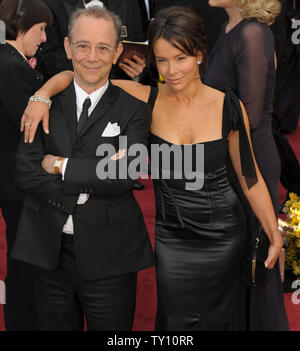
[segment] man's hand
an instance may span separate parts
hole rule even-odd
[[[21,122],[21,132],[25,131],[24,132],[24,140],[26,144],[29,141],[31,144],[34,139],[36,132],[38,126],[41,121],[43,121],[43,128],[45,133],[49,135],[49,108],[47,104],[40,102],[32,102],[28,104],[28,105],[22,117]]]
[[[124,59],[120,64],[119,62],[119,66],[129,77],[133,78],[136,78],[140,76],[146,66],[145,61],[145,59],[143,59],[137,56],[138,55],[133,55],[133,57],[134,61],[129,59]]]
[[[48,155],[45,155],[41,165],[42,165],[42,167],[47,173],[52,174],[57,174],[54,169],[54,164],[55,162],[58,158],[58,156],[53,156],[55,155],[46,154]],[[61,174],[63,162],[62,161],[59,171],[60,175]]]

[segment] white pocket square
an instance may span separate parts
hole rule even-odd
[[[112,137],[116,136],[120,134],[120,125],[119,127],[118,123],[113,123],[113,124],[109,122],[106,127],[102,134],[103,137]]]

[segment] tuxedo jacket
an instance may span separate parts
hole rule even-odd
[[[68,25],[71,14],[78,8],[84,8],[83,0],[43,0],[48,6],[52,12],[54,19],[52,27],[46,27],[47,41],[41,45],[37,54],[38,64],[38,69],[43,75],[45,79],[49,79],[54,75],[65,70],[72,70],[72,62],[67,58],[64,47],[64,39],[68,34]],[[145,41],[148,22],[147,14],[144,0],[102,0],[107,9],[117,14],[121,19],[123,27],[122,34],[123,32],[122,40],[141,41]]]
[[[12,257],[48,270],[55,270],[59,263],[61,245],[62,229],[69,215],[73,214],[74,234],[74,243],[78,267],[83,277],[91,280],[117,276],[140,270],[154,265],[153,252],[140,208],[132,194],[132,180],[105,179],[99,180],[96,171],[98,163],[106,156],[96,156],[96,151],[99,145],[110,144],[118,151],[119,136],[103,137],[103,132],[109,123],[117,123],[120,128],[120,135],[127,137],[128,148],[134,143],[147,144],[151,113],[150,106],[132,97],[119,88],[110,84],[107,90],[91,114],[81,133],[77,136],[77,117],[74,85],[72,84],[54,99],[50,113],[50,135],[44,134],[40,128],[32,144],[21,142],[17,155],[18,182],[20,189],[26,193],[23,210],[20,220],[16,241],[13,250]],[[47,173],[40,165],[45,154],[58,155],[69,158],[64,177]],[[80,192],[89,194],[88,201],[82,205],[76,205]],[[118,160],[110,162],[118,164]]]
[[[17,51],[14,47],[8,44],[2,44],[0,47],[0,158],[1,162],[0,183],[0,200],[22,200],[22,194],[16,191],[15,168],[15,158],[21,136],[20,127],[21,118],[26,107],[30,96],[34,94],[34,92],[40,88],[41,83],[36,71],[31,68],[25,59]]]

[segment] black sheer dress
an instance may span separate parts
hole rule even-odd
[[[270,193],[276,214],[278,206],[278,186],[280,175],[280,162],[271,127],[272,117],[272,103],[275,85],[274,43],[273,34],[267,25],[254,21],[244,19],[226,34],[225,30],[227,23],[224,24],[219,37],[209,58],[208,69],[203,79],[204,83],[217,89],[222,90],[227,87],[232,89],[244,104],[248,115],[251,131],[251,138],[257,163]],[[249,290],[249,330],[288,330],[288,324],[284,304],[282,286],[280,278],[279,265],[277,264],[273,270],[265,269],[263,263],[267,256],[269,242],[265,233],[261,232],[258,256],[257,277],[256,287]],[[248,232],[251,237],[252,242],[260,228],[259,224],[235,181],[232,180],[234,187],[240,196],[247,215]]]
[[[184,174],[182,178],[175,176],[174,162],[175,156],[171,157],[170,164],[162,164],[160,157],[154,166],[151,154],[151,170],[158,171],[161,176],[153,180],[156,204],[155,249],[157,261],[157,307],[156,330],[182,331],[219,330],[245,330],[245,276],[243,268],[246,252],[246,224],[243,209],[228,179],[227,170],[228,135],[231,130],[239,130],[239,145],[242,155],[241,162],[243,174],[249,187],[257,182],[256,174],[239,102],[236,96],[229,90],[225,93],[223,112],[222,139],[187,146],[173,144],[154,134],[150,134],[150,148],[157,146],[171,147],[182,153],[176,164],[187,161],[187,157],[184,153],[186,147],[189,148],[194,170],[197,159],[204,156],[204,183],[201,189],[187,189],[187,185],[191,182]],[[154,106],[158,89],[152,89],[149,102]],[[204,146],[204,155],[198,154],[199,146]],[[169,180],[161,177],[170,171]]]

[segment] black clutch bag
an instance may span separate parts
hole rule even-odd
[[[258,224],[255,233],[254,240],[252,240],[252,244],[250,246],[248,257],[246,261],[246,273],[248,285],[251,287],[255,287],[260,280],[264,279],[267,269],[264,264],[268,254],[269,241],[260,224]]]

